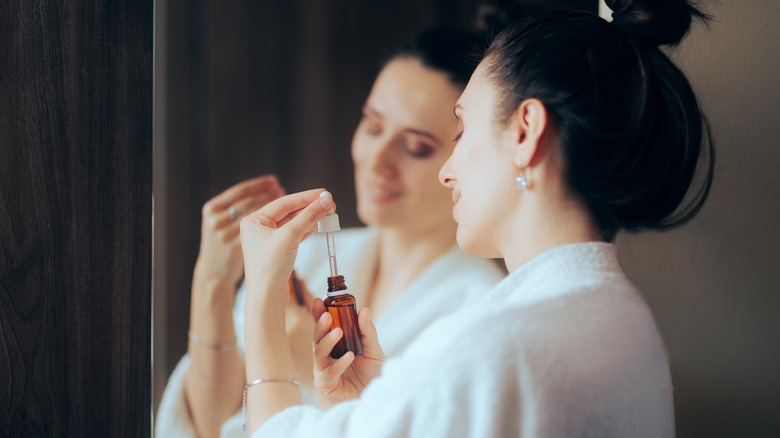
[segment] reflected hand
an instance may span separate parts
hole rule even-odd
[[[316,321],[313,338],[314,382],[314,387],[330,401],[334,403],[358,398],[366,386],[376,377],[380,375],[381,369],[385,356],[379,344],[375,326],[372,322],[368,308],[362,308],[358,314],[358,322],[363,350],[362,356],[355,356],[353,352],[348,352],[338,360],[330,357],[331,352],[344,333],[341,329],[330,330],[332,319],[331,315],[325,311],[323,300],[315,299],[314,304],[313,315]]]
[[[229,188],[206,203],[202,210],[202,226],[200,250],[195,272],[196,278],[202,282],[223,282],[227,284],[235,284],[241,279],[244,270],[239,235],[239,224],[242,217],[262,207],[285,194],[275,175],[266,175],[241,182]]]

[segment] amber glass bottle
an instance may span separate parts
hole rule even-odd
[[[345,291],[347,289],[343,276],[339,275],[334,277],[329,277],[327,281],[328,285],[328,295],[324,302],[326,309],[332,317],[331,331],[337,327],[342,329],[343,335],[334,348],[331,353],[331,357],[337,359],[343,356],[348,351],[352,351],[356,356],[362,354],[362,349],[361,336],[358,325],[355,297]]]

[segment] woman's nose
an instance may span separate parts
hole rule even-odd
[[[375,145],[371,150],[368,157],[369,161],[369,168],[377,174],[387,178],[392,178],[398,175],[397,154],[397,137],[393,136],[388,136],[379,139]]]
[[[455,179],[452,175],[451,168],[451,163],[452,157],[450,157],[444,164],[440,170],[438,176],[440,183],[446,187],[450,188],[454,188]]]

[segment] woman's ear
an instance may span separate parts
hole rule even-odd
[[[547,112],[542,102],[537,99],[527,99],[522,102],[515,112],[512,123],[514,134],[515,153],[514,158],[515,163],[517,167],[523,169],[530,166],[538,150],[547,125]]]

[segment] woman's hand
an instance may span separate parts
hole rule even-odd
[[[257,379],[292,379],[295,375],[295,366],[286,329],[286,307],[289,301],[288,280],[291,273],[299,244],[316,230],[318,222],[336,207],[329,193],[321,197],[322,188],[281,197],[241,220],[240,236],[246,270],[247,295],[245,304],[246,334],[246,377],[248,382]],[[286,384],[255,385],[247,390],[247,412],[251,431],[280,410],[301,403],[300,393],[295,385]]]
[[[206,345],[231,345],[236,339],[233,323],[233,308],[236,285],[243,274],[243,263],[239,234],[239,219],[244,215],[285,194],[275,176],[269,175],[242,182],[228,189],[205,204],[203,208],[202,236],[197,264],[193,275],[192,296],[190,311],[190,331]],[[192,360],[187,372],[184,385],[185,399],[198,436],[217,436],[224,420],[234,413],[245,382],[244,361],[236,349],[218,350],[196,343],[189,343],[189,353]]]
[[[202,210],[202,228],[200,249],[195,271],[195,280],[204,283],[236,284],[242,277],[244,270],[239,234],[239,226],[241,218],[285,194],[275,175],[266,175],[241,182],[229,188],[206,203]]]
[[[253,297],[253,293],[263,294],[270,291],[278,292],[284,303],[289,299],[288,288],[288,280],[293,269],[298,247],[302,241],[316,231],[318,222],[336,207],[329,193],[321,197],[324,189],[314,189],[308,191],[287,195],[272,202],[241,220],[240,237],[246,268],[246,279],[248,287],[248,300],[261,297]]]
[[[314,387],[330,401],[334,403],[358,398],[363,390],[373,378],[379,376],[385,357],[379,344],[376,329],[371,319],[368,308],[362,308],[358,314],[358,322],[363,350],[362,355],[356,357],[353,352],[348,352],[338,360],[330,357],[331,352],[343,334],[341,329],[330,330],[332,319],[331,315],[325,311],[323,300],[315,299],[314,303],[313,316],[316,321],[313,338],[314,378]]]

